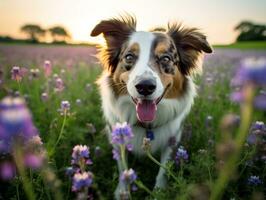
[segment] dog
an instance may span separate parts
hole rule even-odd
[[[91,33],[93,37],[103,34],[106,45],[100,49],[99,57],[104,69],[98,81],[102,105],[103,113],[106,120],[110,127],[114,126],[117,122],[127,122],[131,125],[134,135],[132,142],[133,146],[133,154],[140,155],[145,154],[142,148],[142,142],[144,137],[149,137],[151,140],[151,153],[161,151],[160,163],[165,164],[169,160],[173,149],[168,146],[169,139],[174,139],[178,142],[181,138],[182,122],[188,114],[193,104],[196,93],[196,86],[193,81],[193,74],[201,68],[202,63],[203,53],[212,53],[212,49],[205,36],[195,28],[187,28],[177,23],[168,24],[168,29],[158,28],[151,31],[136,31],[136,19],[131,16],[124,16],[102,21],[94,27]],[[160,168],[156,180],[155,187],[162,188],[166,186],[167,182],[164,169]],[[119,193],[124,185],[120,182],[115,192],[116,198],[119,198]],[[121,164],[118,160],[118,166],[121,173]],[[109,131],[109,138],[111,138],[111,131]]]

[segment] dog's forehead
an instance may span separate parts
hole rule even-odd
[[[152,44],[156,37],[152,32],[137,31],[139,32],[134,32],[130,37],[129,42],[129,46],[133,45],[134,44],[138,44],[140,48],[141,49],[145,49],[149,47],[151,47]]]
[[[171,41],[167,35],[163,33],[156,32],[152,32],[138,31],[139,32],[135,32],[130,36],[128,44],[129,47],[136,45],[137,45],[140,50],[141,51],[143,52],[151,50],[152,47],[155,51],[157,46],[157,48],[166,47],[163,49],[166,49],[169,44],[170,46]]]

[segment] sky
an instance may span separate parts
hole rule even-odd
[[[250,20],[258,23],[262,23],[266,24],[266,0],[221,0],[219,1],[209,0],[119,0],[0,0],[0,35],[8,35],[19,38],[26,37],[20,31],[20,27],[27,23],[39,24],[44,28],[48,28],[55,25],[63,25],[71,34],[73,42],[101,42],[103,38],[94,38],[90,37],[90,32],[100,20],[111,18],[124,13],[129,13],[135,15],[137,19],[137,30],[148,30],[157,26],[165,26],[169,21],[173,22],[176,21],[181,22],[187,26],[191,26],[200,28],[202,32],[206,34],[210,43],[215,44],[226,44],[234,42],[237,33],[233,31],[234,26],[238,24],[241,20]]]

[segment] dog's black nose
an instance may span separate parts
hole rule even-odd
[[[139,94],[146,96],[150,95],[154,92],[156,88],[156,84],[155,80],[149,79],[147,80],[145,80],[141,81],[137,84],[135,86]]]

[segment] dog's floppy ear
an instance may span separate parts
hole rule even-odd
[[[94,37],[103,34],[104,37],[106,41],[106,48],[102,49],[101,59],[104,64],[107,64],[109,70],[110,68],[111,72],[114,72],[117,64],[118,64],[119,58],[118,58],[123,44],[128,38],[131,33],[135,31],[136,27],[136,19],[131,16],[124,16],[126,17],[115,18],[108,20],[104,20],[102,21],[97,25],[95,27],[92,31],[90,35]]]
[[[181,25],[183,24],[174,24],[170,25],[169,23],[168,28],[168,34],[173,40],[175,44],[180,57],[180,71],[184,74],[186,75],[190,73],[193,69],[197,67],[197,62],[201,53],[203,52],[208,53],[212,53],[212,49],[206,38],[206,36],[200,32],[195,28],[186,28]]]

